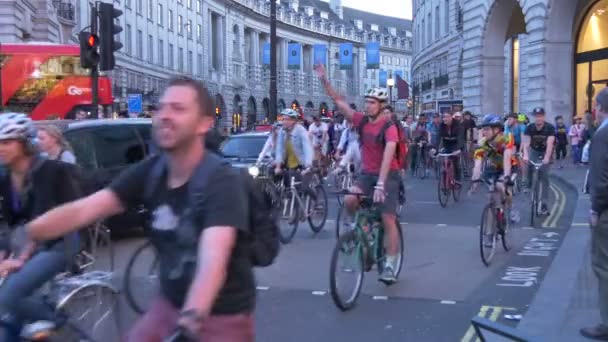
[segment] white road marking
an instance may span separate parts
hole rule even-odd
[[[326,291],[312,291],[312,294],[316,296],[322,296],[326,294]]]
[[[436,224],[437,227],[447,227],[447,224]]]
[[[386,296],[373,296],[373,300],[388,300],[388,297]]]
[[[269,290],[270,287],[266,286],[256,286],[256,289],[259,290],[264,291]]]
[[[448,305],[456,304],[456,301],[448,300],[443,300],[439,303],[444,304],[450,304]]]

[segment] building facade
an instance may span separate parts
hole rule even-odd
[[[465,1],[449,0],[450,5],[455,9],[450,12],[448,21],[455,24],[454,31],[460,41],[459,49],[449,49],[448,54],[457,56],[461,63],[448,73],[457,77],[452,83],[460,85],[461,93],[455,86],[455,97],[462,96],[464,108],[477,114],[515,112],[529,113],[534,107],[543,106],[551,117],[559,115],[566,117],[581,115],[592,108],[593,95],[605,87],[608,81],[608,0],[477,0]],[[430,89],[422,90],[425,55],[439,54],[442,48],[432,44],[415,52],[413,67],[414,73],[414,89],[420,85],[420,96],[424,97],[438,88],[432,83]],[[416,0],[415,4],[414,33],[415,38],[427,35],[430,28],[435,27],[435,22],[423,29],[422,14],[416,11],[432,0]],[[439,15],[439,21],[445,20]]]
[[[262,121],[269,115],[269,69],[262,64],[263,45],[269,41],[269,2],[261,0],[113,0],[114,5],[125,13],[118,19],[121,27],[120,40],[124,46],[117,55],[117,66],[111,73],[116,107],[124,108],[127,94],[142,93],[145,102],[152,103],[156,101],[167,80],[174,75],[190,75],[205,81],[216,100],[219,120],[223,126],[246,125]],[[366,42],[380,42],[381,68],[390,72],[402,71],[405,79],[409,81],[412,50],[411,22],[407,20],[377,15],[343,7],[340,0],[333,0],[329,3],[318,0],[291,0],[279,2],[277,8],[278,109],[292,106],[301,107],[305,114],[325,113],[333,109],[333,104],[325,94],[313,71],[313,44],[326,44],[328,52],[328,71],[334,86],[358,107],[362,104],[362,95],[366,88],[378,85],[378,70],[367,70],[365,60]],[[344,42],[353,42],[353,70],[339,70],[339,45]],[[74,32],[90,23],[90,8],[84,0],[73,4],[76,12]],[[299,43],[302,47],[300,70],[287,69],[287,47],[289,43]],[[38,7],[50,6],[57,1],[12,0],[13,4],[27,4],[27,12],[38,13]],[[44,39],[39,40],[66,42],[70,39]]]

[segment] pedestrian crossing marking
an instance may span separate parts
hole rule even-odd
[[[497,321],[503,311],[516,311],[516,308],[507,307],[493,306],[489,306],[483,305],[478,314],[479,317],[487,318],[492,321]],[[460,342],[480,342],[481,340],[476,336],[476,332],[473,326],[471,325]]]

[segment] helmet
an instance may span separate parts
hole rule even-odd
[[[386,89],[387,88],[381,88],[377,87],[375,88],[371,88],[366,91],[365,96],[367,98],[373,98],[381,102],[387,101],[388,97],[388,93]]]
[[[299,113],[296,111],[292,109],[283,109],[285,110],[281,111],[281,115],[292,118],[296,119],[299,118]]]
[[[517,118],[518,122],[522,123],[526,123],[524,122],[528,121],[528,119],[526,115],[527,114],[521,113],[520,112],[517,116]]]
[[[544,115],[545,113],[545,111],[543,107],[538,107],[534,108],[534,109],[532,113],[534,115]]]
[[[36,130],[31,120],[28,115],[21,113],[5,113],[0,115],[0,140],[14,139],[23,140],[32,143],[34,143],[37,136]]]
[[[500,116],[495,114],[488,114],[483,117],[482,124],[481,122],[480,127],[501,127],[503,126],[503,122]]]

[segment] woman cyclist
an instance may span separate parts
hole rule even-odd
[[[0,163],[6,168],[6,172],[0,176],[0,195],[3,199],[0,205],[1,213],[9,229],[10,242],[5,241],[3,254],[0,263],[0,274],[5,278],[0,288],[0,341],[20,341],[19,337],[24,321],[47,321],[50,327],[57,321],[53,311],[48,305],[31,297],[35,291],[58,274],[66,270],[78,251],[78,235],[73,233],[58,239],[38,245],[24,238],[23,224],[59,205],[77,199],[80,194],[79,186],[73,181],[76,179],[74,166],[67,163],[45,159],[39,155],[36,131],[29,117],[24,114],[9,113],[0,115]]]

